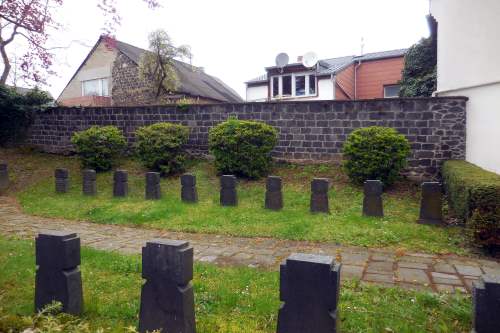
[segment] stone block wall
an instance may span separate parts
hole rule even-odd
[[[190,137],[187,149],[194,153],[204,154],[208,153],[208,132],[211,127],[231,117],[253,120],[263,121],[279,129],[279,141],[273,153],[274,157],[282,160],[307,162],[340,160],[343,143],[348,135],[356,128],[378,125],[392,127],[407,137],[412,147],[412,154],[406,175],[420,179],[430,179],[437,176],[442,162],[449,159],[465,159],[465,145],[466,97],[438,97],[440,98],[397,99],[382,99],[355,101],[329,101],[193,105],[186,108],[171,106],[114,107],[92,108],[54,108],[38,114],[32,127],[28,142],[45,151],[55,153],[70,153],[73,149],[69,139],[73,133],[95,125],[115,125],[122,129],[130,144],[134,142],[134,132],[138,127],[159,122],[172,122],[184,124],[190,128]]]

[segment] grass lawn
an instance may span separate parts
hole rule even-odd
[[[181,203],[179,176],[162,179],[163,200],[157,201],[144,201],[144,170],[134,161],[124,160],[120,168],[129,170],[129,197],[124,199],[112,199],[112,172],[98,174],[98,197],[86,197],[81,194],[81,179],[78,161],[74,158],[42,154],[0,150],[0,158],[10,160],[13,167],[14,189],[25,212],[36,215],[88,221],[109,224],[121,224],[189,232],[210,233],[251,237],[270,237],[284,239],[336,242],[340,244],[373,247],[387,247],[436,253],[451,253],[464,254],[468,251],[464,245],[463,228],[425,226],[417,224],[419,204],[419,188],[407,182],[401,182],[384,194],[385,218],[369,218],[361,216],[362,204],[362,188],[350,184],[338,165],[328,164],[311,166],[282,165],[276,166],[272,173],[283,177],[285,207],[283,211],[275,212],[263,209],[265,181],[241,181],[238,187],[239,207],[219,207],[219,181],[211,163],[204,161],[194,161],[189,168],[190,172],[196,174],[200,201],[197,205]],[[333,187],[330,192],[331,215],[309,213],[310,182],[313,177],[327,177],[332,179]],[[71,169],[71,190],[69,194],[59,195],[54,193],[53,169],[58,166]]]
[[[363,285],[353,281],[344,284],[341,289],[340,305],[341,330],[346,333],[381,332],[417,333],[422,332],[442,332],[457,333],[470,331],[471,315],[471,301],[469,296],[456,294],[435,294],[392,288],[385,288]],[[277,272],[267,272],[249,268],[220,268],[205,264],[196,264],[194,281],[197,327],[199,333],[275,332],[279,301],[279,277]],[[126,256],[82,248],[82,269],[85,309],[81,324],[87,325],[93,333],[100,327],[106,332],[126,332],[128,327],[136,327],[138,319],[141,281],[140,256]],[[0,237],[0,266],[2,270],[0,277],[0,332],[20,332],[30,324],[33,308],[35,263],[33,242]],[[66,317],[50,318],[50,325],[55,326],[68,321]]]

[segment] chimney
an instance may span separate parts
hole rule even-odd
[[[298,56],[297,58],[297,62],[300,63],[302,62],[303,58],[303,56]]]

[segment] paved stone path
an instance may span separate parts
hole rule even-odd
[[[180,239],[189,241],[194,246],[195,260],[223,265],[242,265],[267,269],[277,269],[280,262],[294,252],[324,254],[333,256],[342,262],[342,279],[360,279],[365,282],[388,286],[397,285],[406,288],[436,291],[454,291],[471,292],[472,282],[484,273],[500,275],[500,265],[499,261],[448,255],[436,255],[417,253],[398,253],[389,250],[339,246],[335,244],[280,240],[264,238],[243,238],[204,234],[194,234],[89,223],[37,217],[23,214],[13,198],[0,197],[0,234],[13,235],[23,238],[31,238],[42,230],[65,230],[78,233],[81,238],[82,245],[101,250],[114,251],[127,254],[139,254],[146,241],[155,238]]]

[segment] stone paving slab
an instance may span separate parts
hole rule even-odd
[[[32,239],[42,230],[63,230],[75,232],[80,236],[82,245],[101,250],[113,251],[125,254],[140,254],[142,246],[150,239],[159,238],[177,239],[189,241],[194,249],[194,257],[196,261],[211,263],[222,266],[245,266],[278,271],[280,263],[292,253],[300,252],[329,255],[334,257],[343,264],[342,279],[359,279],[363,282],[385,286],[397,285],[403,288],[439,292],[470,292],[474,281],[482,274],[500,274],[500,261],[489,259],[407,252],[401,255],[389,249],[375,249],[341,246],[335,244],[300,241],[292,241],[264,238],[247,238],[208,234],[185,233],[111,225],[104,225],[87,222],[37,217],[22,213],[14,198],[0,197],[0,234]]]

